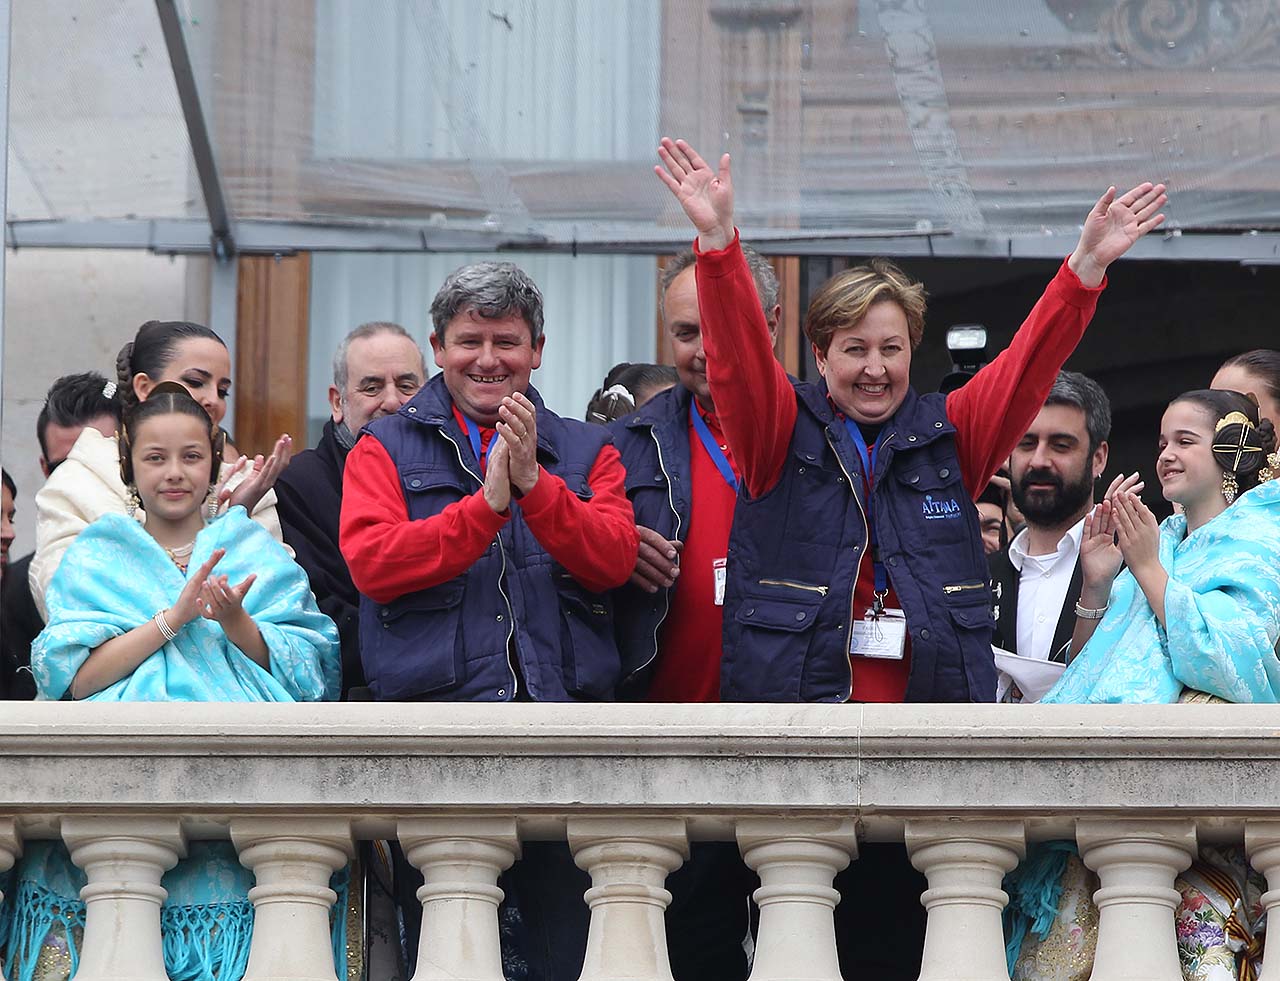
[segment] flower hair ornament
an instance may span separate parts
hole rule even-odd
[[[1230,465],[1223,464],[1224,474],[1222,484],[1222,494],[1228,505],[1232,504],[1236,498],[1239,489],[1236,475],[1246,454],[1263,453],[1263,449],[1255,426],[1244,413],[1236,411],[1229,413],[1217,422],[1212,450],[1215,455],[1230,456]],[[1239,426],[1238,435],[1233,433],[1230,438],[1223,435],[1223,431],[1233,426]]]

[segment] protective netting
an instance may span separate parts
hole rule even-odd
[[[659,134],[683,135],[706,153],[733,152],[743,228],[756,238],[947,232],[979,237],[1070,232],[1107,183],[1125,186],[1147,178],[1170,183],[1173,221],[1188,229],[1280,228],[1276,128],[1280,126],[1280,4],[1273,0],[482,0],[188,0],[179,6],[223,183],[236,218],[371,225],[415,223],[430,231],[476,232],[531,243],[643,243],[686,238],[685,224],[650,171]],[[146,0],[14,0],[9,210],[10,219],[200,215],[203,207],[154,4]]]

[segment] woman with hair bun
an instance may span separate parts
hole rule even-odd
[[[36,550],[29,571],[32,594],[42,615],[46,615],[44,594],[66,550],[81,530],[106,513],[131,514],[145,525],[145,510],[132,501],[120,475],[118,437],[105,437],[90,427],[82,432],[63,464],[59,466],[36,496]],[[140,327],[134,339],[122,348],[116,359],[116,382],[107,385],[125,409],[143,401],[162,382],[178,382],[219,426],[226,413],[231,371],[230,355],[223,340],[208,327],[190,322],[149,321]],[[239,504],[278,541],[283,541],[272,484],[291,456],[291,437],[282,435],[268,458],[235,456],[221,465],[217,487],[210,490],[209,506],[215,511]]]
[[[1275,654],[1280,625],[1280,490],[1267,458],[1277,449],[1273,422],[1260,418],[1257,402],[1236,391],[1198,390],[1182,394],[1168,406],[1162,421],[1156,470],[1166,500],[1181,505],[1183,511],[1159,523],[1133,490],[1117,490],[1087,516],[1081,550],[1083,585],[1071,649],[1080,651],[1055,687],[1042,700],[1047,703],[1166,703],[1203,698],[1202,693],[1230,702],[1280,702],[1280,661]]]

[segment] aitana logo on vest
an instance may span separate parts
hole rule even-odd
[[[960,517],[961,509],[957,502],[954,498],[947,500],[936,500],[930,495],[926,495],[922,508],[924,518],[929,520],[938,519],[951,519]]]

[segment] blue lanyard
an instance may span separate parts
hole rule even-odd
[[[727,458],[712,435],[705,420],[697,410],[696,406],[691,400],[690,407],[690,416],[691,422],[707,453],[730,488],[737,492],[739,485],[739,480],[729,463]]]
[[[476,459],[479,464],[483,473],[487,468],[487,458],[493,447],[495,441],[500,438],[496,432],[490,441],[489,445],[482,453],[481,442],[481,434],[478,426],[468,417],[464,414],[463,419],[471,446]]]
[[[875,468],[880,440],[869,450],[860,428],[856,422],[846,417],[844,421],[847,430],[859,454],[862,463],[866,493],[866,509],[869,539],[873,560],[874,586],[879,604],[883,606],[882,600],[888,589],[887,573],[879,557],[873,517],[872,489],[875,477]]]

